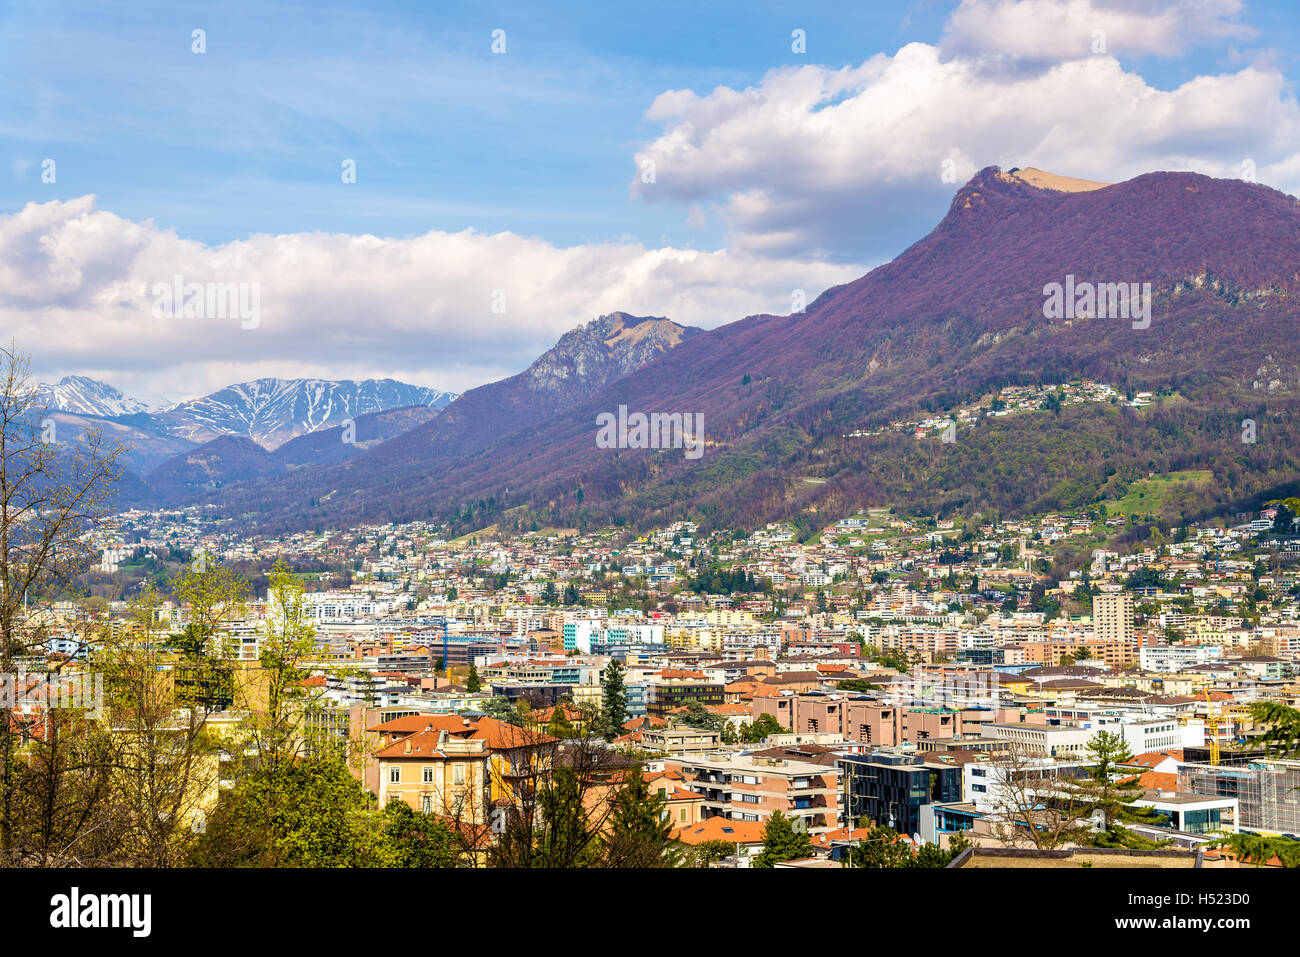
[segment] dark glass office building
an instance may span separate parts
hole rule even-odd
[[[842,756],[839,761],[845,794],[846,819],[854,825],[864,816],[877,824],[887,825],[904,834],[912,835],[920,832],[920,806],[932,803],[960,802],[962,795],[962,772],[960,767],[936,762],[925,762],[923,755],[877,753]]]

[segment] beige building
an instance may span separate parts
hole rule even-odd
[[[722,747],[721,736],[717,731],[695,728],[680,724],[668,724],[661,728],[643,728],[641,742],[643,747],[651,751],[673,755],[697,755],[717,750]]]
[[[481,738],[451,737],[446,730],[430,728],[403,737],[375,754],[379,769],[379,803],[381,807],[395,800],[402,800],[416,811],[450,817],[473,824],[486,823],[489,799],[487,742]]]
[[[1102,592],[1093,598],[1093,617],[1095,638],[1104,641],[1132,642],[1134,638],[1134,605],[1133,596],[1127,592]]]
[[[682,775],[685,787],[702,795],[702,818],[722,817],[734,822],[766,822],[777,810],[792,818],[794,828],[816,835],[838,827],[840,787],[838,766],[757,755],[711,756],[667,758],[665,769]]]

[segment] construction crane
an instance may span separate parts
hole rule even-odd
[[[1212,712],[1210,692],[1208,686],[1204,693],[1207,706],[1206,728],[1208,733],[1209,739],[1210,762],[1212,766],[1218,766],[1220,762],[1220,744],[1218,735],[1219,723],[1219,717]]]

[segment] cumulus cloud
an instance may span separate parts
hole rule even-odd
[[[1042,70],[1014,72],[990,68],[983,58],[945,55],[939,47],[913,42],[892,56],[876,55],[858,66],[836,69],[814,66],[773,70],[756,86],[742,90],[721,87],[704,95],[677,89],[658,96],[645,115],[663,131],[635,155],[638,169],[654,163],[654,182],[633,178],[632,194],[648,201],[714,204],[730,230],[730,248],[750,255],[813,255],[837,261],[889,258],[926,231],[944,211],[956,186],[969,176],[984,165],[1034,166],[1065,175],[1114,182],[1151,170],[1189,169],[1217,176],[1240,177],[1245,159],[1253,159],[1259,180],[1294,193],[1299,185],[1300,107],[1281,72],[1266,65],[1249,65],[1234,73],[1196,77],[1171,90],[1156,89],[1110,54],[1070,58]]]
[[[757,312],[789,312],[793,288],[815,293],[860,274],[861,269],[788,258],[772,264],[722,250],[651,249],[632,242],[561,247],[513,233],[435,232],[404,239],[319,233],[260,235],[214,247],[184,239],[149,222],[133,222],[96,207],[93,195],[65,202],[34,203],[0,219],[0,322],[44,377],[74,371],[97,375],[141,399],[186,398],[260,375],[346,377],[389,376],[456,392],[519,371],[565,331],[600,314],[621,310],[710,327]],[[160,293],[180,276],[185,284],[246,284],[257,289],[257,328],[241,328],[240,319],[157,315]]]

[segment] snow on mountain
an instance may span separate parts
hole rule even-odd
[[[263,378],[230,386],[201,398],[182,402],[156,416],[169,432],[200,443],[220,435],[244,436],[271,450],[295,437],[369,413],[411,406],[426,406],[440,411],[457,398],[455,394],[391,380],[336,380]]]
[[[149,411],[149,407],[143,402],[123,395],[119,390],[105,383],[81,375],[68,375],[53,384],[41,383],[37,386],[38,401],[50,410],[105,417],[119,416]]]

